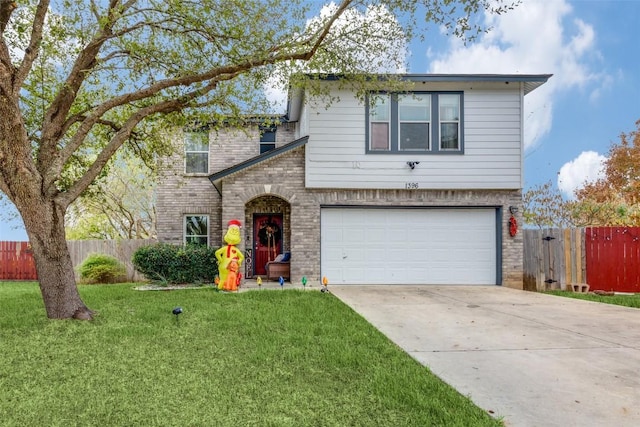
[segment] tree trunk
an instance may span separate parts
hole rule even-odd
[[[80,297],[76,283],[72,261],[65,237],[64,220],[64,213],[63,209],[53,207],[53,212],[43,212],[37,218],[37,224],[30,224],[26,217],[25,224],[30,239],[40,287],[47,315],[50,319],[67,319],[71,318],[90,321],[93,317],[93,312],[88,309]]]

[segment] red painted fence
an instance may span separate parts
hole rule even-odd
[[[27,242],[20,242],[0,241],[0,280],[37,280],[35,265],[29,243]]]
[[[590,227],[585,229],[585,244],[587,281],[591,290],[598,290],[640,293],[640,227]]]

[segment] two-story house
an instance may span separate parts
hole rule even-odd
[[[300,89],[291,94],[286,115],[278,126],[252,125],[243,130],[203,130],[176,135],[184,144],[184,158],[175,158],[174,167],[166,170],[157,191],[158,239],[169,243],[202,242],[218,248],[230,219],[243,221],[243,249],[246,255],[244,277],[265,276],[265,263],[281,253],[289,252],[291,280],[298,283],[305,276],[311,285],[326,276],[330,284],[429,284],[500,285],[523,288],[522,233],[510,234],[509,218],[521,219],[524,153],[523,118],[525,95],[545,83],[551,75],[402,75],[408,90],[373,91],[366,102],[338,84],[338,76],[327,76],[322,84],[333,85],[335,100],[328,107]]]

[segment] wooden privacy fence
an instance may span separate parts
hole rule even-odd
[[[584,229],[578,228],[574,229],[523,229],[524,247],[523,253],[524,281],[524,289],[534,291],[542,291],[556,289],[565,289],[567,284],[579,284],[586,283],[587,273],[586,269],[584,245]]]
[[[556,289],[564,289],[570,284],[589,284],[589,290],[597,290],[640,293],[640,227],[589,227],[572,229],[523,229],[524,241],[523,259],[524,263],[524,289],[538,291]]]
[[[146,280],[144,276],[137,272],[134,267],[131,260],[134,252],[141,247],[157,243],[156,239],[133,239],[129,240],[76,240],[67,242],[74,268],[82,263],[87,256],[92,253],[98,253],[113,256],[125,265],[127,273],[127,280],[135,282]],[[76,279],[80,278],[76,270]]]
[[[90,253],[99,253],[113,256],[123,263],[126,268],[128,281],[145,281],[144,277],[135,271],[131,259],[134,252],[140,247],[156,243],[155,239],[140,239],[136,240],[80,240],[67,242],[74,268],[81,264]],[[0,280],[37,280],[35,266],[28,242],[0,242]],[[80,279],[76,270],[76,280]]]

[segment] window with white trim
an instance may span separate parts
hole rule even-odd
[[[379,93],[373,94],[367,109],[367,132],[366,153],[420,153],[424,154],[447,153],[463,153],[462,128],[462,106],[463,98],[461,92],[414,92],[410,93]]]
[[[209,245],[209,232],[208,228],[209,220],[209,215],[184,215],[184,244]]]
[[[185,131],[184,136],[185,162],[185,173],[189,174],[208,173],[209,163],[209,136],[208,131]]]

